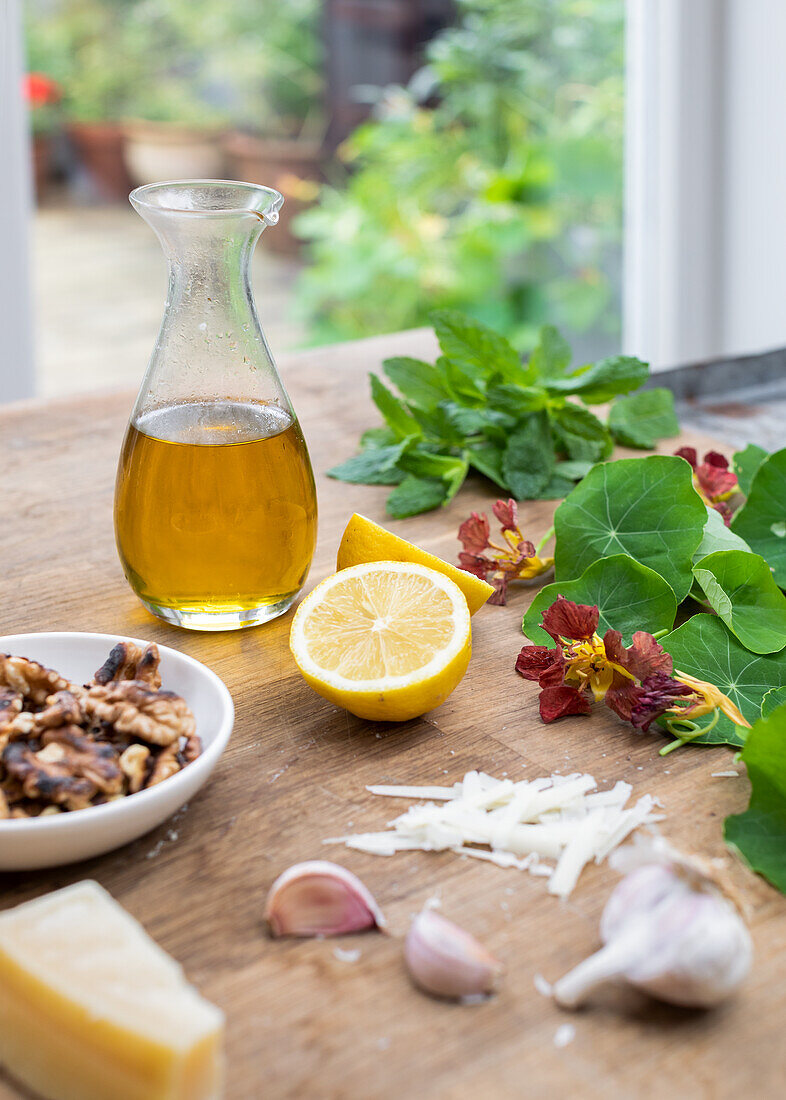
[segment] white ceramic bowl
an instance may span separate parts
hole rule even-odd
[[[151,788],[107,804],[41,818],[0,820],[0,871],[29,870],[60,865],[93,857],[132,841],[162,823],[193,796],[208,779],[230,738],[235,714],[230,693],[222,681],[201,662],[160,644],[162,686],[183,696],[196,717],[196,731],[202,741],[203,753],[183,770]],[[79,684],[89,681],[118,641],[132,641],[143,647],[147,642],[114,635],[72,632],[53,632],[0,636],[0,652],[37,660]]]

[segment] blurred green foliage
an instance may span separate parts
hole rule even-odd
[[[319,31],[321,0],[161,0],[26,0],[27,68],[47,73],[62,84],[65,110],[72,119],[95,121],[131,117],[196,125],[241,125],[272,135],[297,133],[320,117],[322,89],[321,37]]]
[[[521,349],[532,347],[538,327],[547,320],[573,335],[591,330],[602,346],[613,345],[619,322],[616,282],[621,230],[623,98],[623,0],[458,0],[459,25],[441,33],[428,48],[426,68],[405,88],[389,88],[377,106],[375,119],[357,129],[341,149],[345,170],[321,189],[318,205],[300,216],[297,231],[308,243],[310,263],[299,283],[299,306],[315,344],[423,325],[434,308],[457,307],[504,333]]]

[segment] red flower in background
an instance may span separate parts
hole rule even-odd
[[[694,486],[705,504],[719,512],[728,527],[734,511],[726,501],[739,489],[736,475],[729,468],[728,458],[717,452],[707,451],[699,464],[696,448],[691,447],[682,447],[675,452],[675,456],[684,458],[692,467]]]
[[[506,545],[500,546],[490,540],[490,527],[487,515],[474,512],[459,526],[458,537],[464,549],[458,554],[461,568],[493,584],[496,591],[489,599],[490,604],[505,605],[509,580],[530,579],[548,570],[553,564],[553,557],[541,558],[532,542],[524,538],[518,526],[516,502],[510,498],[507,502],[499,499],[493,506],[493,513],[501,525],[501,533]]]
[[[34,109],[59,103],[62,94],[59,84],[44,73],[33,72],[25,75],[23,79],[23,89],[25,97],[30,107]]]

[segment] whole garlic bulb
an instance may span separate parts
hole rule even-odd
[[[690,1007],[712,1007],[733,993],[748,973],[752,959],[752,940],[738,911],[699,863],[685,858],[662,842],[650,846],[650,862],[640,844],[633,862],[646,861],[629,872],[612,893],[601,917],[600,932],[604,947],[577,966],[554,985],[553,994],[558,1003],[568,1008],[579,1005],[596,985],[611,979],[622,979],[664,1001]]]

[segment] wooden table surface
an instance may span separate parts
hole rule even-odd
[[[115,464],[133,395],[124,392],[10,406],[0,411],[0,633],[57,629],[127,633],[170,645],[206,662],[227,682],[236,703],[236,730],[212,780],[186,811],[130,846],[89,862],[45,872],[0,876],[0,906],[6,907],[87,876],[98,879],[184,965],[191,980],[227,1013],[228,1100],[295,1097],[301,1100],[443,1097],[723,1098],[783,1096],[786,1065],[786,901],[736,862],[732,870],[751,908],[755,955],[754,971],[738,999],[711,1013],[692,1012],[654,1004],[633,991],[606,990],[583,1012],[567,1015],[534,990],[534,974],[553,980],[597,946],[598,917],[616,877],[607,867],[588,867],[567,903],[550,897],[543,879],[446,854],[403,853],[387,859],[322,845],[323,837],[379,828],[404,806],[365,793],[370,783],[448,784],[473,767],[513,779],[577,770],[590,771],[603,786],[622,778],[663,800],[666,834],[686,850],[723,856],[722,820],[747,805],[748,779],[711,777],[732,765],[730,751],[695,747],[660,759],[660,738],[635,735],[600,706],[592,717],[543,726],[537,714],[537,686],[517,678],[512,665],[522,641],[519,626],[532,591],[518,587],[506,608],[486,607],[473,619],[474,655],[466,677],[447,703],[431,714],[399,726],[374,725],[339,711],[311,692],[297,673],[287,648],[290,616],[239,634],[198,635],[168,627],[147,615],[124,582],[112,538],[112,499]],[[414,332],[282,357],[281,368],[310,446],[320,498],[320,543],[307,588],[332,572],[340,534],[353,509],[384,523],[385,488],[343,485],[324,476],[326,468],[350,454],[360,430],[376,422],[365,377],[387,354],[431,355],[432,335]],[[321,941],[270,941],[261,922],[265,894],[274,877],[293,862],[332,857],[360,875],[385,909],[393,933]],[[414,992],[402,968],[401,939],[413,914],[436,893],[444,913],[474,932],[506,965],[499,994],[482,1005],[455,1007]],[[494,490],[480,479],[466,485],[449,508],[392,525],[396,531],[450,560],[456,559],[458,523],[473,509],[490,507]],[[524,532],[536,542],[550,525],[553,504],[535,501],[521,508]],[[559,1049],[553,1035],[567,1020],[575,1025],[575,1040]],[[337,957],[336,947],[361,951],[354,963]],[[0,1084],[1,1100],[21,1095],[8,1081]]]

